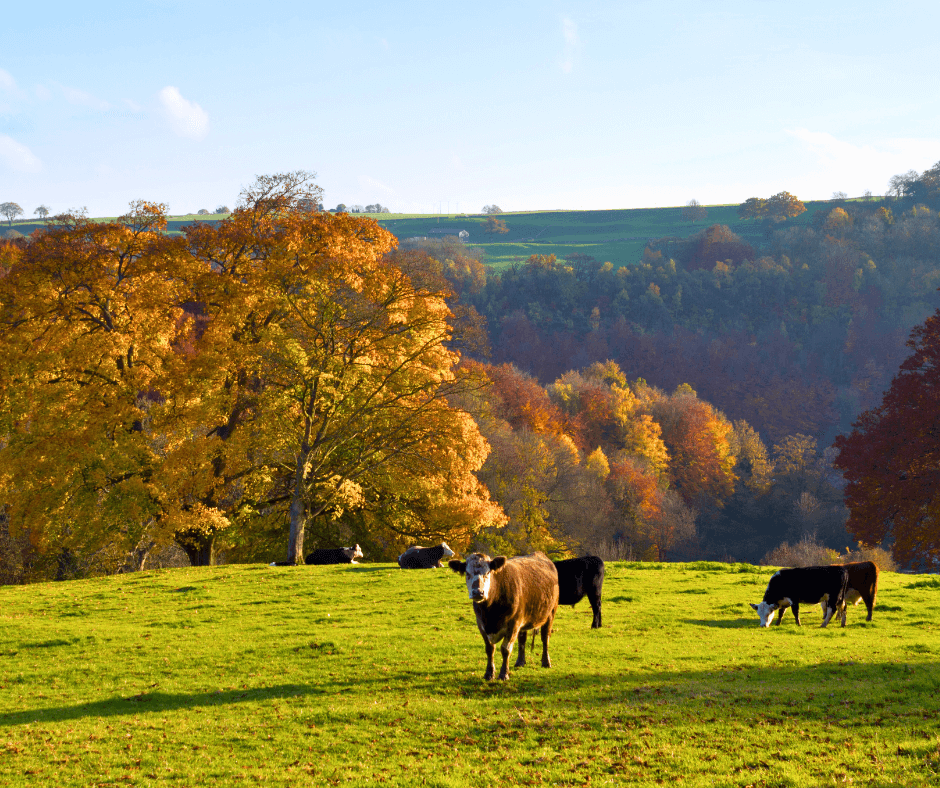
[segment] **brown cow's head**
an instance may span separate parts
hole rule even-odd
[[[456,573],[466,575],[466,580],[470,601],[486,601],[490,591],[491,574],[499,571],[505,564],[507,559],[504,555],[491,559],[484,553],[473,553],[465,562],[454,559],[448,562],[449,567]]]

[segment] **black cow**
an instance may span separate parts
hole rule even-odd
[[[839,611],[843,628],[846,624],[846,608],[848,604],[857,605],[859,601],[864,601],[867,609],[867,616],[866,621],[872,621],[874,607],[878,586],[879,570],[876,564],[870,561],[849,563],[844,565],[849,574],[849,583],[844,602]],[[825,614],[825,601],[820,603]]]
[[[360,547],[357,543],[354,547],[331,548],[315,549],[305,557],[305,563],[308,565],[323,565],[353,563],[357,563],[356,559],[364,557]],[[287,566],[292,565],[287,562],[272,562],[269,566]]]
[[[849,581],[849,571],[843,566],[817,566],[785,569],[780,570],[771,577],[761,603],[750,606],[760,614],[760,627],[769,627],[777,610],[781,610],[781,615],[777,622],[778,626],[782,619],[782,612],[788,607],[792,607],[797,626],[801,625],[799,614],[799,603],[819,604],[824,601],[826,606],[822,627],[826,627],[834,613],[844,605]]]
[[[558,575],[553,562],[542,553],[512,558],[501,556],[492,559],[484,553],[473,553],[465,562],[456,559],[449,561],[450,568],[456,573],[465,574],[468,591],[473,604],[479,631],[484,641],[487,658],[484,680],[492,680],[495,671],[494,660],[494,644],[501,642],[502,663],[499,680],[508,680],[508,661],[517,637],[519,642],[519,653],[514,667],[525,666],[525,645],[528,631],[541,628],[542,652],[541,667],[550,667],[549,640],[559,598]]]
[[[604,560],[596,556],[586,556],[579,558],[566,559],[554,562],[558,574],[559,592],[559,605],[574,605],[587,595],[593,612],[592,628],[601,628],[601,606],[602,588],[605,572]]]
[[[401,568],[407,569],[430,568],[439,568],[443,566],[441,562],[442,558],[454,556],[453,552],[445,542],[434,547],[426,548],[419,545],[410,546],[405,552],[398,557],[398,563]]]

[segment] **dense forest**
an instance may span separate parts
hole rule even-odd
[[[444,261],[460,299],[486,317],[493,361],[511,363],[547,384],[567,371],[610,359],[616,361],[629,379],[640,377],[669,391],[685,382],[732,418],[744,418],[770,442],[800,431],[826,445],[849,428],[858,413],[876,404],[902,359],[908,332],[937,306],[940,281],[940,219],[935,167],[909,183],[907,191],[890,199],[837,200],[811,217],[753,219],[747,242],[724,226],[711,226],[689,239],[663,238],[649,243],[637,265],[619,268],[578,254],[563,260],[537,255],[502,272],[489,271],[478,256],[452,239],[419,244]]]
[[[371,560],[391,560],[409,543],[447,538],[457,550],[602,554],[604,558],[762,560],[786,541],[842,551],[862,537],[890,546],[890,531],[850,522],[842,473],[851,464],[831,444],[878,403],[908,352],[910,330],[936,308],[940,271],[940,165],[898,181],[891,199],[837,200],[809,216],[792,194],[750,199],[739,210],[747,232],[712,224],[691,237],[651,240],[636,265],[618,268],[585,255],[537,255],[497,272],[457,237],[399,242],[371,219],[308,210],[320,193],[304,172],[264,177],[243,193],[238,209],[219,223],[196,223],[177,236],[166,235],[166,207],[142,201],[113,223],[66,215],[30,236],[0,245],[0,429],[0,494],[0,575],[5,582],[141,569],[175,546],[195,562],[303,559],[304,548],[359,543]],[[906,561],[921,548],[906,545]]]

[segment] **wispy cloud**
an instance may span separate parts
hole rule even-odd
[[[561,62],[562,72],[569,73],[573,70],[576,57],[580,49],[581,42],[578,33],[577,24],[569,18],[562,19],[562,32],[564,41],[563,56]]]
[[[84,91],[74,88],[68,86],[60,85],[60,88],[67,101],[73,105],[82,106],[97,110],[106,110],[110,108],[110,103]]]
[[[17,92],[17,86],[15,80],[8,72],[1,68],[0,69],[0,89],[9,92]]]
[[[4,134],[0,134],[0,163],[6,168],[18,172],[34,173],[42,170],[42,162],[24,145]]]
[[[203,139],[208,132],[209,124],[208,114],[196,103],[183,98],[178,89],[172,86],[167,86],[160,91],[158,95],[166,118],[174,132],[179,136],[197,140]]]

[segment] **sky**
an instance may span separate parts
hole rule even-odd
[[[116,216],[137,199],[164,202],[172,215],[237,204],[239,192],[259,175],[298,170],[315,171],[326,206],[380,203],[396,213],[472,213],[494,203],[506,211],[640,208],[674,205],[736,203],[786,190],[805,200],[886,192],[890,176],[940,162],[940,91],[937,87],[940,4],[933,2],[804,1],[664,2],[408,2],[216,2],[168,0],[69,3],[47,0],[37,7],[20,2],[4,9],[0,68],[0,202],[16,201],[30,218],[41,204],[55,213],[86,208],[90,216]]]

